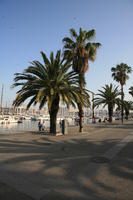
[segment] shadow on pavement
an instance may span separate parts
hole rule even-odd
[[[115,199],[130,200],[132,199],[133,192],[131,188],[133,184],[133,156],[132,151],[133,143],[131,143],[126,147],[109,163],[105,163],[99,164],[91,162],[91,158],[94,156],[101,156],[101,155],[119,142],[119,140],[115,139],[111,139],[97,140],[86,138],[82,138],[78,139],[74,138],[67,140],[67,136],[60,140],[42,136],[40,140],[36,136],[29,141],[18,139],[13,136],[12,139],[0,139],[0,166],[1,174],[3,170],[7,171],[13,175],[20,176],[20,182],[21,180],[21,176],[26,179],[26,180],[42,187],[51,190],[48,194],[41,198],[46,200],[53,199],[51,200],[58,199],[71,199],[76,200],[80,199],[87,200],[89,199],[94,200],[103,200],[107,199],[111,200]],[[127,193],[122,192],[125,188],[122,187],[128,187]]]

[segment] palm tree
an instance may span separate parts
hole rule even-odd
[[[91,41],[95,36],[95,30],[86,31],[81,28],[79,30],[79,34],[77,34],[75,30],[73,29],[74,28],[70,29],[70,39],[69,37],[65,37],[63,40],[64,46],[64,57],[73,64],[72,65],[73,70],[79,74],[79,84],[81,92],[82,95],[82,91],[85,86],[85,73],[87,72],[88,68],[88,60],[93,61],[95,61],[97,49],[102,45],[99,43],[92,43]],[[80,122],[80,127],[79,131],[82,132],[83,130],[83,117],[84,113],[83,111],[83,107],[80,102],[76,105],[78,105]]]
[[[115,78],[113,79],[120,83],[121,87],[121,101],[123,102],[124,98],[123,86],[126,84],[126,80],[130,79],[129,78],[129,77],[128,73],[129,75],[132,71],[131,67],[126,64],[122,63],[120,65],[119,63],[116,67],[112,67],[111,69],[112,73],[112,77]],[[121,105],[121,114],[122,124],[123,122],[123,103]]]
[[[133,110],[133,102],[131,101],[124,101],[123,104],[124,109],[126,117],[125,117],[127,121],[128,119],[128,117],[130,113],[130,110]]]
[[[108,108],[109,122],[112,122],[113,110],[118,101],[118,97],[120,94],[120,92],[118,90],[118,86],[114,86],[111,84],[109,85],[105,85],[103,88],[102,86],[103,90],[99,90],[98,89],[99,93],[95,95],[99,96],[96,98],[94,98],[94,106],[97,107],[100,105],[103,105],[103,107],[107,106]]]
[[[129,89],[129,95],[130,93],[133,98],[133,87],[132,85]]]
[[[125,119],[128,120],[128,117],[130,113],[130,109],[131,111],[133,108],[133,102],[131,101],[127,101],[125,100],[122,102],[120,98],[117,104],[117,106],[118,106],[116,110],[119,111],[121,111],[121,107],[123,103],[123,112],[124,110],[125,112]]]
[[[80,91],[78,85],[78,75],[74,72],[69,70],[70,68],[70,63],[61,58],[61,53],[62,52],[58,51],[54,59],[54,57],[53,51],[50,55],[50,59],[49,60],[45,54],[46,53],[41,52],[42,57],[44,62],[44,65],[39,62],[40,61],[35,61],[31,62],[31,66],[30,66],[26,69],[25,69],[23,73],[16,73],[15,75],[13,87],[20,86],[20,88],[17,92],[17,94],[16,98],[13,103],[14,106],[18,106],[22,104],[25,100],[29,99],[29,101],[27,105],[27,110],[32,104],[36,105],[38,102],[39,104],[39,108],[41,109],[47,101],[50,118],[50,132],[56,134],[56,123],[57,115],[59,108],[59,104],[60,100],[61,100],[66,103],[67,106],[71,105],[74,106],[76,101],[81,101],[83,105],[88,106],[89,104],[89,96],[85,89],[83,92],[83,97],[81,100],[81,96]]]

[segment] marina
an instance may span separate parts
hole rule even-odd
[[[30,131],[37,131],[38,129],[38,123],[37,121],[23,120],[23,122],[21,123],[16,123],[4,124],[0,124],[0,132],[3,133],[14,133],[18,132],[17,133],[21,132]]]
[[[50,126],[50,121],[49,117],[35,116],[28,117],[27,120],[24,116],[22,117],[13,117],[17,119],[16,121],[10,121],[8,120],[13,118],[10,116],[7,117],[1,117],[0,122],[0,132],[12,133],[16,133],[30,131],[38,131],[38,124],[39,120],[43,125],[44,122],[45,129],[49,130]],[[68,126],[74,126],[76,125],[75,120],[74,118],[67,118]],[[60,122],[65,118],[60,118],[62,117],[58,118],[57,119],[57,128],[59,131],[60,127]]]

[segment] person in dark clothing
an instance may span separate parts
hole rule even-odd
[[[42,125],[40,121],[39,120],[38,125],[39,131],[43,130],[42,129]]]

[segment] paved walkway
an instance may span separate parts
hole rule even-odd
[[[120,128],[96,128],[92,127],[86,129],[84,134],[72,134],[69,136],[62,136],[56,137],[40,135],[30,133],[26,134],[0,134],[0,181],[4,189],[5,193],[0,190],[0,200],[16,199],[29,200],[31,199],[36,200],[52,200],[56,199],[61,200],[69,199],[78,200],[102,200],[106,199],[113,200],[132,200],[133,192],[133,175],[132,171],[133,167],[133,156],[131,153],[131,149],[133,146],[133,133],[131,128],[122,129]]]

